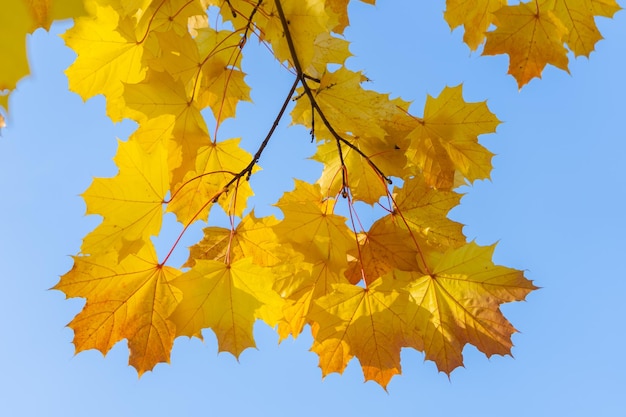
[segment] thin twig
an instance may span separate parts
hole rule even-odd
[[[248,166],[230,180],[224,187],[224,191],[227,191],[230,186],[239,179],[245,176],[248,180],[252,172],[253,168],[258,162],[264,150],[283,116],[299,83],[299,79],[296,79],[287,95],[279,112],[275,119],[273,124]]]

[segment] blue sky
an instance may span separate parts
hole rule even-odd
[[[620,11],[613,20],[598,19],[604,38],[589,59],[571,59],[570,74],[551,68],[519,92],[515,80],[506,74],[508,62],[505,57],[481,57],[461,43],[462,31],[451,32],[442,18],[443,2],[382,2],[376,7],[356,3],[347,37],[353,41],[350,68],[364,69],[374,89],[413,101],[412,113],[420,114],[427,93],[436,96],[444,86],[463,83],[466,101],[488,100],[489,107],[504,122],[494,134],[480,139],[495,154],[492,180],[471,186],[451,217],[466,224],[465,235],[481,244],[497,243],[495,263],[521,269],[542,288],[529,296],[527,302],[504,305],[503,311],[521,333],[514,335],[513,357],[486,358],[471,347],[465,348],[465,367],[455,370],[449,379],[415,351],[403,350],[403,375],[394,377],[386,392],[372,382],[364,383],[358,362],[353,361],[342,376],[334,374],[322,379],[315,354],[308,351],[311,340],[307,334],[278,345],[275,333],[261,323],[254,329],[259,350],[247,350],[238,361],[228,354],[218,354],[214,337],[207,331],[205,342],[180,338],[175,342],[171,365],[159,365],[140,379],[128,364],[126,343],[119,343],[105,358],[94,350],[74,355],[71,330],[64,327],[81,308],[81,300],[65,300],[60,292],[47,290],[73,265],[70,256],[78,251],[82,237],[98,223],[97,217],[84,217],[85,206],[79,196],[96,176],[113,176],[116,137],[126,137],[133,123],[112,124],[106,117],[101,96],[85,102],[69,91],[63,71],[74,58],[58,36],[69,24],[54,25],[51,35],[39,30],[28,42],[33,75],[21,82],[11,100],[11,117],[0,138],[0,188],[4,194],[0,212],[0,269],[3,283],[0,293],[0,322],[4,335],[0,343],[0,415],[23,416],[249,415],[298,416],[441,415],[488,416],[613,416],[626,415],[626,366],[623,359],[626,281],[623,265],[626,228],[623,167],[626,156],[626,78],[626,13]],[[292,186],[292,177],[313,179],[319,167],[301,160],[313,152],[306,130],[283,123],[264,156],[254,185],[256,213],[270,213],[269,205]],[[292,79],[268,59],[249,70],[255,105],[241,105],[242,123],[225,126],[224,135],[235,131],[252,150],[269,127]],[[201,236],[196,230],[188,236],[188,245]]]

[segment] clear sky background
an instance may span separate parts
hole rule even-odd
[[[364,69],[373,89],[414,101],[412,112],[420,116],[426,94],[437,96],[444,86],[463,83],[466,102],[488,100],[489,108],[504,122],[494,135],[483,136],[480,141],[496,154],[491,181],[475,183],[451,216],[465,224],[465,235],[481,244],[497,243],[495,262],[520,269],[542,289],[531,294],[526,302],[504,305],[503,311],[521,333],[514,335],[513,357],[486,358],[472,347],[465,348],[465,367],[455,370],[449,379],[417,351],[403,350],[403,374],[392,379],[387,392],[372,382],[365,383],[356,359],[341,377],[335,373],[322,380],[316,355],[308,351],[312,339],[306,330],[296,341],[289,339],[278,345],[276,333],[261,323],[254,328],[259,350],[246,350],[238,361],[228,354],[218,354],[215,339],[209,330],[204,342],[180,338],[175,344],[170,365],[159,365],[140,379],[128,364],[128,349],[122,341],[104,358],[95,350],[74,355],[71,330],[64,327],[83,306],[82,300],[65,300],[61,292],[47,290],[73,265],[70,256],[78,252],[82,237],[99,222],[96,216],[85,217],[81,194],[95,176],[113,176],[116,137],[127,137],[133,127],[128,121],[115,126],[106,117],[101,96],[85,102],[69,91],[63,71],[75,57],[58,36],[70,23],[55,24],[50,34],[39,30],[28,42],[33,75],[21,82],[11,100],[11,115],[0,139],[0,277],[0,416],[132,416],[145,415],[372,416],[376,415],[443,416],[626,416],[626,366],[624,358],[626,311],[625,237],[626,233],[624,164],[626,160],[626,11],[598,22],[604,37],[589,60],[571,58],[571,75],[551,67],[519,93],[515,80],[507,74],[507,57],[480,57],[461,42],[462,31],[451,32],[442,17],[444,1],[380,1],[377,7],[355,4],[347,38],[353,41],[350,68]],[[306,130],[283,123],[261,161],[262,170],[254,181],[256,212],[263,215],[274,211],[267,206],[292,187],[292,177],[314,179],[320,167],[301,160],[313,152]],[[281,72],[265,53],[262,63],[246,66],[256,105],[241,105],[242,123],[225,125],[223,140],[232,128],[252,151],[268,130],[291,82],[291,76]],[[200,231],[193,231],[187,245],[200,238]]]

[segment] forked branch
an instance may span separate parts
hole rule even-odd
[[[274,0],[288,46],[297,75],[297,79],[302,85],[306,95],[310,102],[315,112],[317,113],[327,129],[336,140],[342,168],[342,178],[343,182],[342,193],[344,197],[349,187],[347,182],[346,171],[347,168],[344,162],[342,147],[343,144],[352,149],[365,159],[374,171],[384,180],[389,184],[392,183],[391,179],[385,175],[383,171],[365,154],[355,145],[343,137],[335,130],[318,103],[312,90],[306,81],[311,79],[317,82],[321,81],[306,75],[300,63],[289,27],[289,23],[286,18],[280,0]]]

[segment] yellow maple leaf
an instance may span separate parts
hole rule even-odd
[[[284,255],[286,262],[293,266],[293,271],[283,269],[276,277],[275,289],[288,301],[284,309],[284,321],[279,324],[278,332],[281,340],[290,335],[297,337],[308,322],[308,313],[314,300],[329,293],[332,289],[332,285],[338,283],[347,283],[344,272],[348,266],[347,252],[356,246],[354,234],[346,225],[346,219],[333,213],[335,203],[334,199],[324,197],[318,184],[310,184],[296,179],[294,190],[283,195],[277,204],[284,214],[284,219],[274,227],[277,238],[283,246],[288,246],[287,251]],[[294,249],[291,254],[289,248]]]
[[[225,187],[247,167],[252,159],[251,155],[239,146],[239,139],[235,138],[216,143],[212,143],[200,149],[193,170],[188,171],[182,181],[174,187],[174,191],[168,206],[168,211],[175,213],[179,221],[186,225],[197,220],[207,219],[212,203],[216,200],[228,215],[241,216],[246,207],[246,201],[253,193],[248,181],[244,178],[240,178],[227,189]]]
[[[181,35],[188,33],[188,22],[190,17],[203,14],[206,14],[206,8],[200,0],[164,0],[158,1],[143,2],[144,5],[137,4],[140,16],[134,30],[138,39],[146,38],[148,32],[169,32]]]
[[[324,164],[324,170],[318,181],[323,191],[330,195],[339,195],[343,189],[343,174],[342,159],[345,166],[346,184],[350,190],[353,198],[371,204],[378,202],[380,198],[386,195],[388,183],[372,165],[373,164],[387,176],[403,177],[405,173],[406,157],[404,152],[391,140],[381,140],[374,138],[364,137],[359,139],[350,138],[349,142],[363,153],[359,154],[355,149],[342,145],[342,156],[339,155],[336,140],[330,140],[318,146],[314,159]]]
[[[417,259],[419,247],[423,242],[416,239],[407,229],[401,219],[390,215],[388,215],[377,220],[368,231],[362,234],[359,247],[350,249],[349,254],[353,257],[350,268],[345,274],[351,283],[355,284],[363,279],[369,284],[394,269],[407,270],[407,271],[421,269]]]
[[[447,0],[444,16],[451,29],[464,25],[464,33],[463,40],[469,46],[471,50],[476,50],[483,42],[485,38],[485,33],[493,21],[493,12],[507,4],[507,0]]]
[[[68,77],[70,90],[76,92],[85,100],[102,93],[107,99],[107,112],[113,121],[120,121],[123,117],[120,111],[124,108],[119,103],[119,99],[122,95],[124,83],[137,83],[145,78],[147,67],[142,60],[144,52],[144,45],[142,41],[137,39],[134,34],[134,25],[132,18],[121,16],[116,9],[110,6],[104,6],[95,0],[86,0],[86,4],[92,15],[76,19],[75,25],[62,36],[68,46],[72,48],[78,55],[75,61],[66,71]]]
[[[437,190],[428,186],[422,176],[416,176],[406,180],[400,188],[394,188],[394,207],[393,214],[398,217],[397,221],[402,224],[406,224],[408,228],[421,235],[424,240],[433,246],[446,247],[457,247],[465,244],[465,238],[462,232],[463,224],[450,220],[447,216],[449,211],[459,204],[462,195],[453,191]]]
[[[74,266],[53,288],[64,292],[67,297],[80,297],[88,299],[85,307],[69,324],[75,333],[73,342],[77,352],[89,349],[96,349],[105,354],[120,340],[127,339],[130,352],[129,363],[137,369],[139,375],[150,370],[159,362],[169,362],[170,353],[176,333],[175,324],[168,318],[181,299],[181,292],[170,283],[180,272],[172,268],[159,264],[153,247],[149,244],[144,246],[138,254],[133,254],[118,262],[114,253],[108,253],[97,256],[74,256]]]
[[[455,170],[470,182],[480,179],[486,179],[490,177],[492,153],[478,143],[478,135],[494,132],[500,121],[490,112],[485,102],[468,103],[464,101],[462,94],[462,85],[454,87],[446,87],[437,98],[427,97],[423,119],[417,118],[415,128],[407,137],[412,141],[406,154],[419,170],[417,174],[423,175],[428,185],[441,189],[452,189],[455,185]]]
[[[387,135],[384,121],[391,118],[397,111],[397,103],[389,99],[388,95],[364,89],[360,84],[368,79],[362,74],[342,67],[334,72],[326,72],[322,77],[319,84],[314,90],[315,98],[317,103],[336,132],[343,136],[349,133],[354,137],[369,137],[383,140]],[[293,122],[301,124],[310,128],[313,117],[311,105],[307,100],[299,99],[291,113]],[[315,135],[319,139],[332,140],[336,139],[326,128],[322,123],[316,123]]]
[[[295,253],[291,258],[287,258],[289,263],[294,266],[292,273],[283,273],[277,276],[274,287],[287,302],[283,310],[284,319],[279,323],[277,331],[281,340],[285,339],[290,335],[295,338],[302,332],[306,324],[310,324],[309,313],[315,300],[331,293],[335,284],[349,284],[344,276],[345,266],[340,268],[328,259],[321,259],[307,262]]]
[[[334,15],[327,14],[324,0],[283,0],[281,3],[295,51],[301,68],[307,68],[312,62],[314,55],[314,45],[318,36],[328,32],[337,22]],[[279,19],[275,4],[271,1],[270,13],[272,17],[263,29],[263,39],[271,43],[274,55],[279,61],[290,61],[295,68],[292,55],[282,23]]]
[[[345,28],[349,25],[348,8],[349,0],[326,0],[326,8],[330,10],[333,13],[337,15],[338,22],[331,30],[336,33],[342,34]],[[375,0],[361,0],[362,2],[373,5],[375,4]]]
[[[178,335],[202,337],[201,330],[207,328],[212,329],[217,337],[219,350],[229,352],[237,357],[247,348],[255,346],[252,330],[256,320],[261,319],[273,328],[282,316],[282,309],[284,302],[272,288],[273,276],[269,270],[253,264],[251,258],[245,258],[230,264],[209,260],[198,260],[192,269],[174,280],[173,284],[183,292],[183,299],[170,318],[176,325]]]
[[[462,364],[462,351],[465,344],[470,343],[488,356],[509,354],[512,346],[511,335],[517,330],[504,318],[498,306],[503,303],[523,300],[527,294],[536,288],[521,272],[510,268],[494,265],[491,260],[494,246],[481,247],[472,242],[467,245],[444,252],[430,251],[425,254],[428,273],[396,270],[391,273],[394,279],[407,282],[407,290],[410,295],[410,301],[403,315],[408,326],[413,328],[413,335],[406,338],[408,345],[425,352],[426,358],[434,361],[440,371],[448,373]]]
[[[205,121],[201,113],[201,108],[186,89],[182,80],[176,80],[166,72],[150,71],[145,80],[139,83],[125,85],[123,95],[124,106],[119,109],[120,113],[135,120],[141,124],[164,115],[174,115],[174,124],[172,128],[172,138],[175,145],[174,149],[170,149],[170,169],[172,170],[171,185],[178,184],[188,172],[196,169],[196,159],[200,149],[212,144]]]
[[[567,32],[563,39],[575,56],[588,56],[594,49],[595,45],[602,37],[595,23],[595,16],[612,17],[614,13],[621,9],[614,0],[551,0],[546,5],[554,14],[566,28]]]
[[[0,49],[2,53],[4,62],[11,65],[2,65],[0,72],[0,107],[4,107],[8,112],[8,99],[10,91],[16,87],[17,82],[29,72],[29,68],[26,51],[26,35],[39,28],[50,29],[51,23],[55,20],[79,17],[85,13],[82,0],[18,0],[3,2],[0,16]],[[4,119],[0,114],[0,127],[3,127]]]
[[[150,237],[159,234],[164,210],[163,206],[169,184],[168,153],[164,141],[152,145],[152,152],[146,153],[141,142],[132,137],[126,142],[118,142],[118,152],[114,159],[120,172],[113,178],[96,178],[82,195],[87,205],[87,214],[99,214],[104,216],[102,223],[84,238],[80,251],[84,254],[96,254],[114,251],[119,255],[120,260],[135,252],[149,241]],[[141,137],[143,131],[139,130],[136,134]]]
[[[228,263],[245,258],[251,258],[255,264],[269,267],[280,263],[284,260],[280,255],[283,247],[279,244],[273,228],[279,221],[273,216],[258,218],[254,215],[254,210],[247,214],[234,230],[220,227],[209,227],[204,229],[204,237],[200,242],[190,247],[189,259],[184,266],[193,267],[198,260],[215,260]]]
[[[284,214],[284,218],[275,228],[276,235],[283,236],[282,241],[290,243],[298,252],[304,254],[305,260],[315,263],[321,259],[340,268],[346,266],[347,262],[346,254],[349,248],[355,245],[354,235],[346,225],[346,219],[342,216],[333,214],[334,199],[325,198],[321,192],[319,185],[307,183],[299,180],[295,180],[295,189],[284,194],[276,205]]]
[[[393,288],[393,280],[379,280],[367,288],[346,284],[336,285],[332,293],[317,300],[309,315],[314,324],[312,330],[314,341],[311,350],[318,354],[320,367],[324,376],[334,372],[342,373],[350,360],[356,356],[360,363],[366,380],[373,380],[385,388],[392,377],[401,372],[400,351],[405,338],[405,328],[400,317],[406,303]]]
[[[508,72],[515,77],[520,88],[536,76],[540,78],[545,65],[551,64],[569,73],[567,51],[563,45],[564,39],[568,31],[566,26],[557,18],[551,9],[550,4],[551,0],[543,0],[511,6],[505,6],[494,12],[496,29],[486,34],[486,43],[483,51],[483,55],[509,54],[510,59]]]
[[[198,35],[195,39],[201,58],[202,71],[200,77],[201,82],[197,88],[196,94],[201,107],[210,107],[218,124],[227,118],[235,116],[237,104],[241,101],[251,101],[250,94],[250,88],[244,81],[245,74],[241,70],[241,58],[240,39],[235,32],[228,30],[219,31],[209,28],[198,30]]]

